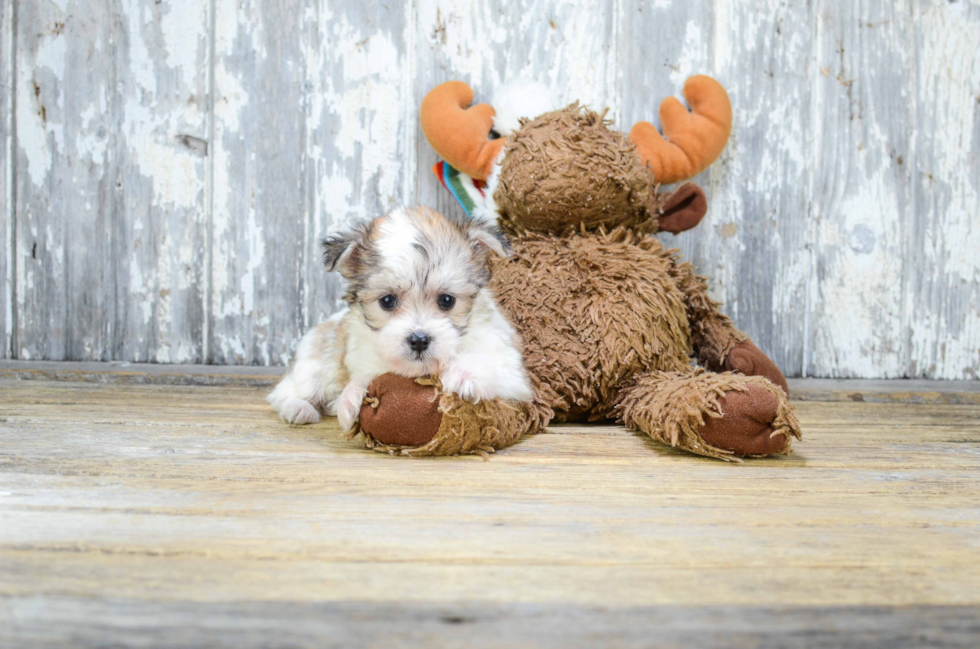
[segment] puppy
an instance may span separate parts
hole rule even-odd
[[[487,255],[509,256],[509,242],[492,226],[470,222],[460,224],[424,207],[410,209],[399,208],[349,233],[328,238],[323,243],[325,266],[348,279],[347,307],[303,336],[285,375],[267,399],[285,422],[299,424],[317,423],[321,413],[336,415],[343,430],[350,430],[357,418],[368,387],[375,377],[390,372],[409,377],[438,375],[444,389],[470,401],[497,398],[528,402],[534,396],[525,371],[517,335],[496,304],[487,284],[490,278]]]

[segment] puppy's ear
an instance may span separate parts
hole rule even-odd
[[[469,230],[468,234],[474,250],[478,254],[484,254],[489,251],[493,252],[498,256],[502,258],[508,258],[513,252],[509,240],[500,230],[493,226],[473,225]]]
[[[362,233],[359,229],[348,233],[334,235],[323,239],[321,244],[323,249],[323,261],[328,271],[336,271],[349,280],[356,275],[362,259]]]

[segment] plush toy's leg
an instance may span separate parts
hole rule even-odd
[[[789,394],[788,385],[784,376],[777,366],[743,333],[736,329],[727,316],[720,312],[719,305],[708,297],[705,277],[697,276],[691,263],[675,261],[671,273],[685,295],[688,316],[692,334],[692,347],[701,365],[713,371],[736,371],[747,375],[764,376]]]
[[[652,372],[639,378],[634,385],[624,391],[619,406],[619,413],[625,425],[645,432],[657,441],[701,455],[728,460],[738,457],[790,453],[790,436],[800,438],[799,423],[785,393],[763,377],[726,373],[719,374],[696,369],[689,372]]]
[[[553,413],[549,409],[530,404],[511,403],[500,400],[487,400],[476,403],[463,400],[454,394],[443,392],[435,379],[413,379],[387,374],[379,377],[370,385],[354,435],[362,432],[368,446],[381,451],[413,456],[485,453],[512,445],[524,435],[537,432],[545,427]]]

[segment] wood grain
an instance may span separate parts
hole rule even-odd
[[[3,2],[0,6],[0,297],[0,359],[10,358],[12,349],[14,272],[11,264],[14,257],[14,213],[13,176],[15,167],[13,163],[14,149],[13,114],[13,86],[14,2]]]
[[[16,308],[15,357],[26,359],[53,358],[107,360],[110,354],[116,295],[111,291],[114,220],[118,212],[117,163],[109,152],[117,140],[119,96],[113,82],[113,44],[118,34],[110,9],[105,3],[80,1],[63,10],[53,2],[18,3],[16,31],[16,220]]]
[[[977,377],[980,354],[980,213],[980,54],[980,3],[944,3],[937,1],[913,3],[913,30],[916,84],[911,98],[915,101],[914,148],[911,171],[912,219],[905,258],[915,271],[903,274],[909,314],[908,375],[936,377]]]
[[[168,647],[206,647],[283,646],[336,648],[405,645],[452,647],[591,647],[606,645],[628,648],[651,647],[838,647],[921,647],[926,641],[930,647],[974,649],[977,632],[977,606],[827,607],[701,607],[637,605],[626,609],[565,603],[550,605],[459,602],[451,604],[303,603],[180,603],[115,599],[109,601],[53,596],[14,600],[8,604],[13,624],[0,628],[0,641],[19,642],[35,646],[101,646],[109,632],[118,645],[130,646],[165,637]],[[188,617],[208,623],[188,623]]]
[[[257,626],[253,644],[276,633],[314,643],[321,634],[360,632],[378,619],[399,620],[442,634],[439,618],[470,619],[478,627],[496,619],[516,638],[533,637],[529,618],[539,619],[539,633],[572,637],[591,629],[606,639],[636,640],[635,631],[612,623],[675,614],[669,633],[690,633],[685,619],[739,634],[794,638],[834,612],[837,633],[854,623],[880,643],[891,633],[899,640],[916,629],[893,619],[904,611],[943,646],[956,646],[975,627],[980,603],[978,484],[980,465],[980,405],[798,402],[805,438],[789,458],[750,461],[735,466],[682,454],[617,426],[560,425],[482,461],[478,458],[403,459],[372,452],[340,435],[333,418],[312,427],[283,426],[262,400],[265,388],[97,384],[0,379],[0,573],[0,613],[15,622],[0,624],[0,638],[57,642],[72,628],[93,641],[117,630],[133,640],[183,626],[187,645],[237,620]],[[392,638],[410,638],[412,630],[383,625]]]
[[[167,4],[138,0],[113,9],[101,3],[19,3],[17,18],[17,266],[15,354],[18,358],[115,359],[162,362],[200,362],[203,307],[200,292],[203,246],[207,97],[206,0],[176,0]]]
[[[207,362],[222,364],[282,364],[290,349],[291,338],[305,327],[302,312],[306,220],[304,213],[304,122],[302,109],[304,93],[303,48],[304,3],[257,0],[241,3],[215,3],[215,31],[213,193],[210,311],[211,321]]]
[[[884,1],[863,3],[817,2],[816,7],[817,29],[816,121],[814,130],[816,157],[812,219],[816,257],[811,316],[813,347],[807,375],[856,377],[869,376],[892,377],[905,375],[909,351],[903,340],[910,306],[903,301],[903,254],[911,233],[906,230],[911,220],[910,191],[912,161],[909,157],[914,106],[910,100],[914,72],[912,18],[909,5]]]
[[[108,358],[161,363],[204,362],[202,339],[205,315],[203,289],[206,260],[208,129],[209,0],[128,0],[120,9],[116,29],[113,61],[118,134],[109,154],[117,168],[111,253],[110,285],[116,297]]]
[[[657,122],[657,106],[695,72],[713,73],[730,90],[735,118],[732,140],[718,163],[695,179],[710,196],[710,212],[701,228],[664,241],[679,248],[711,278],[710,290],[743,329],[792,376],[980,379],[980,7],[975,0],[848,3],[706,0],[678,4],[654,0],[521,0],[517,3],[429,0],[400,4],[354,3],[335,0],[249,0],[241,4],[194,0],[41,1],[6,1],[0,16],[0,113],[0,207],[3,353],[11,358],[283,365],[305,329],[338,308],[339,285],[319,264],[318,238],[401,203],[425,203],[458,216],[460,210],[428,170],[436,158],[418,128],[418,104],[431,86],[453,77],[470,82],[483,102],[514,77],[536,78],[551,86],[559,103],[579,99],[609,113],[624,130],[640,118]]]

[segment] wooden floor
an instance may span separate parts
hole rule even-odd
[[[102,380],[25,380],[35,369],[8,363],[0,368],[0,646],[394,646],[411,642],[433,646],[977,646],[980,639],[980,398],[974,385],[796,382],[804,438],[792,457],[731,464],[680,454],[616,426],[558,426],[489,458],[403,459],[372,452],[340,435],[333,419],[309,428],[282,425],[263,401],[269,376],[213,375],[208,386],[149,380],[132,368],[87,375]]]

